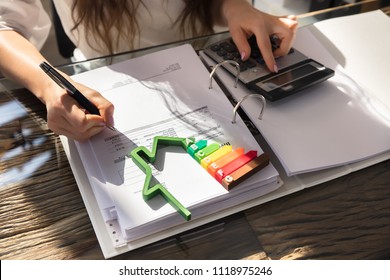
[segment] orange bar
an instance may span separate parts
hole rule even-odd
[[[256,173],[257,172],[262,169],[269,164],[269,157],[268,155],[263,153],[263,154],[252,160],[235,171],[228,175],[224,177],[221,183],[225,188],[225,189],[229,191],[230,190],[237,185]]]
[[[250,151],[246,153],[247,154],[242,155],[221,168],[215,173],[215,179],[219,182],[221,183],[223,178],[236,170],[253,159],[257,157],[257,151],[253,150]]]
[[[215,177],[215,173],[221,168],[227,164],[234,160],[245,153],[243,148],[238,148],[217,160],[209,165],[207,169],[210,174],[214,177]]]

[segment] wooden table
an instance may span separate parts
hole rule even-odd
[[[114,259],[390,259],[390,160],[386,161],[331,181],[261,205],[119,256]],[[27,113],[6,122],[0,122],[0,259],[103,259],[101,251],[59,138],[48,130],[45,119],[45,107],[31,94],[22,88],[0,94],[0,111],[3,119],[13,117],[1,110],[5,107],[15,105],[18,101]],[[8,82],[3,80],[3,86]]]

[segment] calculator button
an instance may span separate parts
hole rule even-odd
[[[265,62],[263,58],[261,57],[260,57],[256,59],[257,63],[259,63],[261,65],[265,64]]]
[[[251,57],[255,59],[259,58],[263,57],[262,56],[259,50],[254,49],[254,50],[251,51]]]
[[[249,68],[252,68],[256,66],[256,62],[252,60],[246,60],[248,61],[244,62],[245,66]]]
[[[217,43],[216,45],[213,45],[209,48],[213,51],[216,52],[220,50],[220,47]]]
[[[225,50],[219,50],[217,53],[218,56],[223,57],[227,54]]]
[[[248,70],[248,67],[244,64],[240,64],[240,71],[242,72]]]
[[[232,53],[228,53],[222,58],[225,60],[233,60],[234,58],[233,54]]]
[[[241,57],[238,51],[234,51],[236,52],[232,52],[233,57],[237,59],[241,59],[239,58]]]
[[[226,42],[222,43],[220,45],[225,51],[230,52],[236,51],[236,47]]]

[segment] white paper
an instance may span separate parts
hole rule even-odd
[[[390,17],[380,10],[364,13],[355,16],[348,16],[320,22],[314,24],[312,31],[316,30],[316,34],[319,40],[326,38],[328,42],[332,42],[333,47],[329,47],[329,51],[333,54],[346,73],[366,89],[370,91],[370,97],[386,106],[387,112],[390,112],[390,96],[388,86],[388,80],[390,76],[390,56],[388,55],[390,46]]]
[[[210,212],[204,217],[170,227],[127,243],[116,232],[121,230],[116,223],[105,223],[100,211],[101,205],[97,200],[96,192],[92,188],[82,165],[80,157],[73,141],[61,136],[62,142],[81,192],[104,255],[107,258],[135,249],[204,224],[237,212],[287,195],[312,186],[319,184],[382,161],[389,158],[389,152],[350,164],[332,168],[326,168],[319,171],[306,173],[289,177],[285,176],[277,160],[274,161],[281,173],[284,184],[275,191],[269,192],[281,185],[280,180],[277,186],[273,183],[258,188],[258,194],[253,195],[253,199],[249,200],[243,197],[240,204],[228,206],[220,211]],[[339,65],[337,53],[329,52],[332,48],[327,46],[318,36],[318,32],[312,32],[313,26],[300,29],[296,43],[297,47],[302,51],[306,46],[305,53],[331,67],[335,68]],[[94,79],[91,84],[101,89],[108,89],[115,81],[119,84],[130,76],[137,78],[143,75],[137,76],[138,69],[125,69],[133,73],[121,77],[120,71],[115,71],[115,67],[104,70],[107,74],[101,79]],[[244,110],[256,120],[262,104],[256,98],[243,104]],[[243,89],[239,90],[232,88],[233,80],[221,70],[217,74],[226,81],[225,85],[235,93],[236,98],[242,98],[247,92]],[[88,162],[94,161],[94,155],[88,157],[88,146],[83,150]],[[256,175],[247,180],[248,185],[254,184],[258,179]],[[339,22],[336,28],[342,28],[342,19],[331,19]],[[272,159],[274,159],[273,152],[263,143],[265,148],[269,151]],[[366,25],[371,20],[370,16],[361,23]],[[118,247],[116,243],[122,244],[125,242],[125,246]],[[372,55],[384,56],[373,51]],[[265,172],[269,169],[274,167],[270,166],[261,172]],[[383,29],[380,23],[376,28]],[[345,37],[349,33],[344,30]],[[265,195],[260,194],[262,188]],[[355,15],[359,21],[360,15]],[[358,63],[356,60],[349,63]],[[358,31],[352,29],[351,33]],[[143,73],[143,68],[138,70]],[[237,188],[232,191],[241,190]],[[347,36],[344,41],[348,41]],[[235,200],[239,200],[236,195]],[[354,51],[348,48],[349,51]]]
[[[107,129],[86,143],[76,143],[92,186],[106,223],[115,219],[118,223],[125,240],[133,240],[185,221],[162,197],[156,197],[146,203],[142,196],[142,192],[145,176],[128,155],[135,147],[144,146],[150,149],[154,136],[193,137],[197,140],[206,140],[221,144],[229,142],[234,148],[243,147],[245,151],[254,150],[261,154],[262,150],[241,119],[237,117],[237,123],[232,124],[233,108],[216,83],[209,90],[209,74],[190,45],[186,45],[146,56],[115,65],[98,69],[74,76],[74,79],[101,92],[115,107],[115,126],[119,132],[115,132]],[[154,168],[153,175],[156,180],[161,183],[187,208],[192,212],[192,220],[216,211],[253,199],[253,195],[262,195],[277,187],[278,172],[271,164],[229,193],[191,157],[179,147],[169,147],[158,150],[158,157],[165,159],[153,165],[163,166],[162,171]],[[90,163],[91,153],[94,153],[95,161]],[[261,186],[274,185],[263,190]]]

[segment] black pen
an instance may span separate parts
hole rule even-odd
[[[58,85],[66,90],[68,94],[72,97],[85,109],[91,114],[100,115],[100,113],[97,107],[92,103],[78,90],[66,79],[58,72],[46,62],[42,62],[39,66],[47,75],[55,81]],[[112,130],[116,130],[114,127],[106,126]]]

